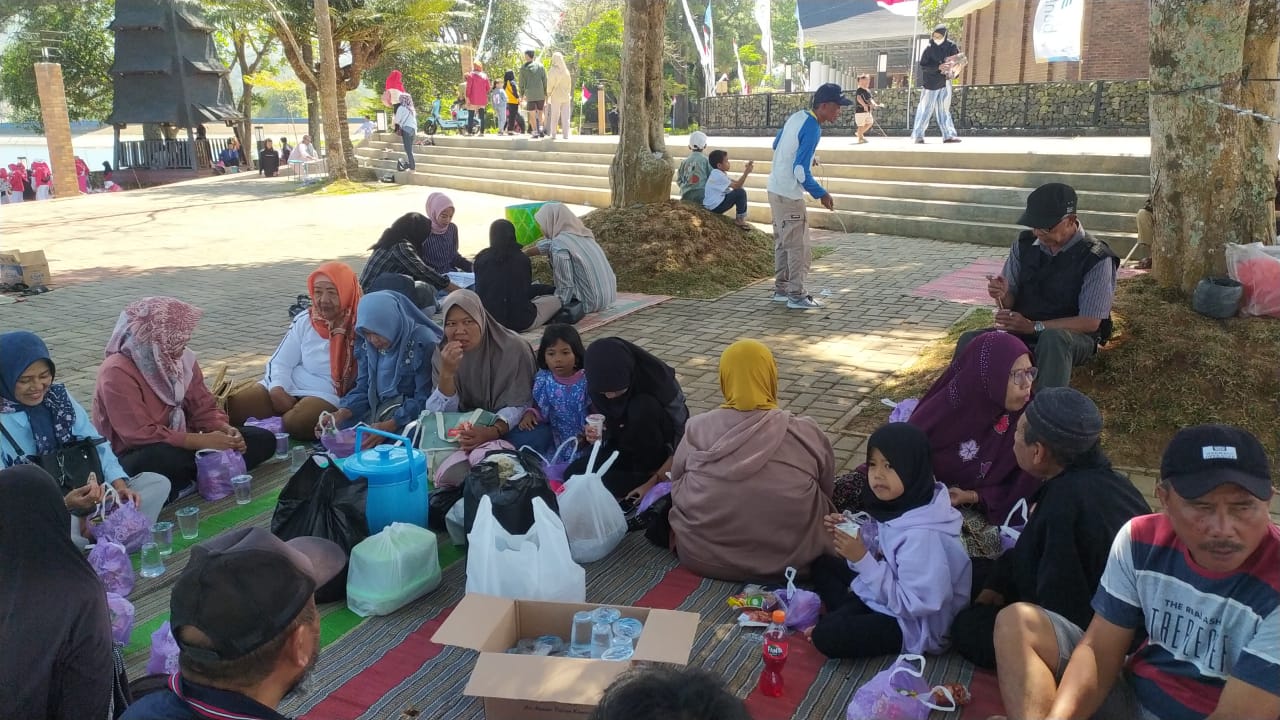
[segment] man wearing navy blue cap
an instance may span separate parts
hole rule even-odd
[[[768,181],[768,194],[773,222],[775,245],[775,286],[773,302],[786,302],[788,308],[803,310],[818,308],[821,304],[806,292],[804,285],[808,273],[811,255],[808,239],[807,211],[804,200],[805,191],[829,210],[833,209],[833,197],[813,178],[812,169],[814,153],[821,135],[821,124],[834,122],[839,116],[842,107],[852,105],[853,101],[845,97],[840,85],[828,82],[813,92],[812,109],[798,111],[790,116],[774,140],[772,166]]]

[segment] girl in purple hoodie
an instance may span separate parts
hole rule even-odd
[[[947,488],[933,479],[929,440],[920,429],[905,423],[890,423],[879,428],[868,440],[868,484],[873,496],[865,501],[865,511],[871,517],[854,536],[836,527],[846,519],[838,513],[824,516],[824,524],[832,535],[838,557],[823,556],[812,564],[812,579],[827,611],[810,633],[813,644],[831,658],[856,658],[905,653],[935,653],[945,650],[949,642],[948,630],[955,615],[969,603],[972,565],[960,538],[962,516],[951,504]]]

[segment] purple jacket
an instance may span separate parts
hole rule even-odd
[[[957,613],[969,604],[972,567],[960,537],[962,519],[960,512],[951,506],[947,488],[937,482],[931,503],[906,512],[896,519],[878,524],[878,534],[862,559],[849,565],[857,574],[849,587],[871,609],[897,618],[903,634],[903,653],[941,652],[949,645],[948,631]]]

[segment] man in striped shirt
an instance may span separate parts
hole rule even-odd
[[[988,277],[988,292],[998,305],[994,327],[1020,336],[1033,352],[1038,374],[1034,389],[1069,386],[1073,366],[1083,365],[1096,354],[1097,347],[1111,336],[1111,312],[1119,259],[1106,244],[1086,233],[1077,216],[1077,197],[1073,187],[1051,182],[1032,191],[1018,223],[1031,229],[1023,231],[1011,247],[1001,275]],[[970,340],[986,330],[978,330],[963,334],[957,345],[957,356]]]
[[[1240,429],[1216,424],[1180,430],[1165,451],[1157,493],[1164,512],[1132,519],[1118,533],[1093,603],[1095,614],[1086,632],[1061,616],[1025,602],[1009,606],[997,619],[995,638],[1001,693],[1011,719],[1064,718],[1190,720],[1273,720],[1280,716],[1280,532],[1267,511],[1273,491],[1266,451],[1255,437]]]

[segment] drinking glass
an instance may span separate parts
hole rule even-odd
[[[579,611],[574,614],[572,623],[571,640],[568,654],[572,657],[577,657],[581,658],[590,657],[591,651],[591,634],[594,623],[591,611]]]
[[[241,505],[249,504],[252,500],[251,489],[252,476],[248,474],[234,476],[231,481],[235,497],[236,504]]]
[[[195,506],[187,506],[177,511],[176,515],[180,531],[183,538],[189,540],[199,537],[199,508]]]
[[[276,444],[274,458],[276,460],[284,460],[290,458],[290,452],[289,443],[290,437],[288,433],[274,433]]]
[[[167,521],[156,522],[152,527],[152,534],[153,542],[157,545],[160,556],[166,556],[171,554],[173,550],[173,533],[174,523]]]
[[[591,645],[590,649],[591,657],[596,658],[600,658],[605,651],[608,650],[612,643],[612,629],[611,625],[600,622],[593,623],[591,634]]]
[[[149,542],[143,544],[140,551],[141,555],[140,570],[140,576],[149,578],[157,577],[163,574],[165,569],[159,548],[155,542]]]
[[[296,473],[306,462],[310,454],[309,448],[303,446],[291,448],[289,456],[290,458],[290,469],[291,473]]]

